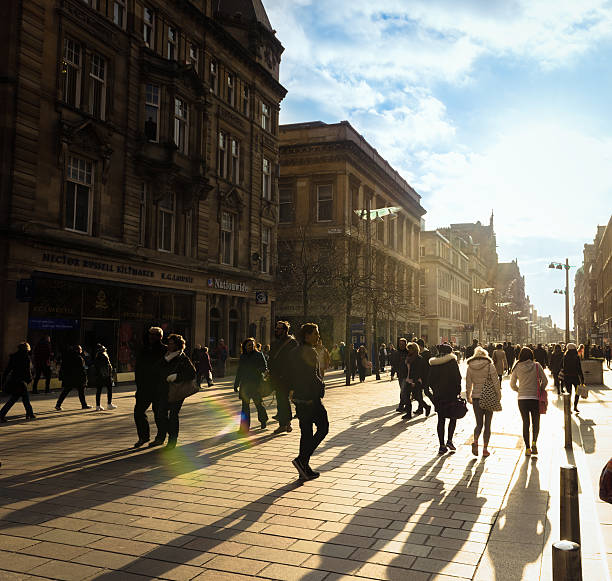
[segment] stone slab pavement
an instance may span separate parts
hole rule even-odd
[[[376,579],[418,581],[464,581],[470,579],[548,579],[547,548],[555,537],[554,485],[562,452],[560,412],[553,408],[543,421],[539,458],[524,458],[516,399],[504,378],[504,410],[494,416],[490,458],[471,456],[473,414],[459,421],[455,439],[457,453],[437,456],[436,415],[404,421],[395,411],[399,387],[387,377],[346,386],[340,373],[329,374],[325,402],[330,418],[330,433],[312,460],[313,467],[322,471],[320,479],[300,484],[290,462],[297,454],[299,431],[295,420],[293,433],[274,436],[275,421],[262,431],[256,424],[248,438],[237,437],[239,402],[231,389],[231,377],[186,400],[182,410],[179,446],[171,453],[158,448],[134,451],[133,392],[119,389],[116,411],[81,411],[76,395],[67,397],[63,412],[54,412],[55,395],[32,397],[38,420],[25,423],[20,403],[12,409],[8,422],[0,427],[0,579],[114,579],[229,580],[260,579],[324,581]],[[591,401],[580,416],[582,441],[592,452],[583,454],[586,459],[607,451],[598,431],[611,429],[605,418],[590,414]],[[588,548],[591,563],[602,566],[595,541]],[[606,506],[598,507],[606,526]],[[274,413],[273,401],[268,402],[269,413]]]

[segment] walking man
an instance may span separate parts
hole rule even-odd
[[[293,358],[294,364],[293,371],[294,375],[292,400],[295,404],[301,432],[299,454],[292,462],[299,474],[301,480],[310,480],[318,477],[321,473],[313,471],[309,464],[312,455],[329,431],[329,425],[327,412],[321,401],[324,396],[325,388],[320,372],[315,347],[319,339],[319,333],[318,326],[313,323],[307,323],[301,326],[299,335],[300,345],[296,350]],[[313,435],[313,425],[317,427]]]
[[[156,438],[150,443],[149,447],[159,446],[163,444],[165,439],[165,424],[160,414],[160,400],[162,388],[158,364],[167,352],[167,346],[162,342],[163,330],[159,327],[151,327],[148,332],[148,339],[136,361],[135,374],[136,388],[134,414],[134,419],[138,435],[138,441],[133,445],[136,449],[150,441],[150,429],[146,414],[147,408],[152,407],[157,430]]]
[[[396,374],[400,389],[400,401],[396,410],[398,412],[406,412],[410,411],[410,394],[405,387],[405,382],[408,375],[408,369],[406,363],[406,359],[408,355],[407,348],[407,340],[404,338],[400,338],[398,342],[398,349],[392,352],[391,356],[392,358],[391,365]]]
[[[51,368],[50,366],[53,355],[51,345],[51,340],[49,336],[44,336],[37,344],[34,349],[33,360],[35,372],[35,376],[32,388],[32,393],[34,394],[38,393],[38,382],[42,374],[45,379],[45,393],[50,393]]]
[[[268,367],[273,388],[276,392],[278,428],[273,433],[292,432],[291,422],[292,414],[289,398],[291,386],[292,352],[297,348],[298,344],[295,338],[289,334],[290,324],[286,321],[277,321],[275,328],[275,340],[271,345],[268,363]]]

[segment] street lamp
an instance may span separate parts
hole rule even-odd
[[[563,270],[565,267],[565,277],[566,281],[564,293],[559,293],[559,290],[554,290],[558,294],[565,294],[565,344],[569,343],[569,268],[570,270],[569,260],[566,258],[565,264],[557,262],[551,262],[548,267],[550,269],[556,269]]]

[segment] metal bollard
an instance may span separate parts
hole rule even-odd
[[[565,443],[565,449],[572,449],[572,431],[571,408],[571,394],[563,394],[564,416]]]
[[[579,504],[577,467],[570,465],[560,467],[560,532],[561,540],[571,541],[580,544],[580,527]]]
[[[580,545],[570,541],[563,540],[553,543],[553,581],[582,581],[581,556]]]

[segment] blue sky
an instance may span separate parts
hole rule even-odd
[[[421,193],[427,229],[465,221],[487,221],[494,210],[500,261],[517,260],[526,280],[526,290],[541,315],[550,314],[559,326],[564,326],[564,300],[552,291],[564,285],[562,272],[547,269],[548,262],[570,259],[570,265],[581,265],[583,244],[592,241],[598,224],[606,224],[612,211],[612,69],[612,2],[599,0],[387,0],[383,3],[363,0],[264,0],[271,22],[285,48],[281,68],[281,81],[290,92],[281,105],[281,123],[321,120],[330,123],[347,120]]]

